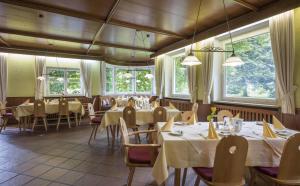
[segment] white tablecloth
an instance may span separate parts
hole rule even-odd
[[[28,116],[32,115],[34,111],[34,107],[33,103],[29,103],[27,104],[23,104],[18,106],[16,109],[15,117],[18,119],[21,117]],[[81,103],[82,102],[74,101],[69,101],[69,111],[75,113],[81,113],[81,115],[84,115],[85,111]],[[51,103],[51,102],[45,104],[45,110],[47,114],[53,114],[58,113],[59,108],[59,104],[57,103]]]
[[[110,110],[106,111],[103,118],[102,117],[101,127],[104,128],[110,125],[117,125],[119,122],[119,118],[123,116],[123,109],[125,108],[117,108],[117,110]],[[153,123],[153,109],[136,109],[136,121],[137,125],[142,125],[146,124]],[[166,108],[167,112],[167,118],[169,118],[175,116],[175,117],[178,116],[179,117],[181,112],[179,110],[175,109],[170,109]]]
[[[168,177],[168,166],[175,168],[204,167],[213,167],[216,147],[219,141],[220,140],[209,140],[205,138],[208,132],[208,123],[198,123],[195,125],[190,126],[184,125],[174,125],[173,131],[179,130],[183,132],[183,136],[173,136],[166,132],[158,132],[158,141],[162,146],[152,171],[152,173],[158,184],[163,183]],[[280,154],[276,153],[276,151],[282,152],[286,139],[282,138],[270,139],[266,139],[262,137],[262,126],[256,125],[256,122],[244,122],[242,130],[237,134],[247,138],[248,142],[248,153],[246,161],[246,166],[278,166],[280,161]],[[159,130],[165,123],[158,123]],[[291,135],[295,133],[295,131],[291,131]]]

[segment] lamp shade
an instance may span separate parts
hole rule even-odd
[[[181,64],[185,66],[189,66],[198,65],[202,64],[196,56],[195,56],[191,53],[189,53],[184,59]]]
[[[223,64],[223,66],[234,66],[232,67],[236,66],[239,66],[244,64],[245,63],[241,60],[242,59],[234,54],[236,53],[234,53],[227,59],[226,60]]]

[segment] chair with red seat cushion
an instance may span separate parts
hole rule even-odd
[[[141,133],[151,134],[156,132],[155,130],[139,131],[135,131],[131,133],[128,133],[127,126],[123,118],[120,118],[120,126],[122,139],[125,152],[125,162],[127,166],[128,166],[130,170],[127,182],[127,186],[131,186],[135,169],[137,167],[153,167],[154,164],[158,153],[158,148],[161,146],[157,144],[133,144],[129,142],[129,136],[136,136],[136,134],[143,134]]]
[[[95,113],[93,104],[89,103],[88,104],[88,111],[90,120],[90,124],[92,127],[92,131],[89,139],[88,144],[90,144],[92,138],[96,138],[97,131],[99,126],[101,125],[101,121],[104,114],[103,112],[96,112]],[[107,129],[107,137],[109,143],[109,132],[107,127],[106,131]]]
[[[200,180],[202,180],[208,185],[220,185],[237,186],[244,185],[245,183],[243,175],[244,175],[245,163],[248,150],[248,143],[246,139],[240,136],[229,136],[223,138],[218,144],[216,150],[214,164],[214,168],[202,167],[197,167],[193,168],[193,169],[197,175],[197,180],[196,178],[195,186],[200,184]]]
[[[300,185],[300,158],[299,160],[300,154],[300,133],[297,133],[289,138],[285,144],[281,158],[279,167],[255,167],[251,169],[251,177],[250,186],[254,184],[256,176],[257,175],[258,175],[264,178],[264,179],[279,185]]]
[[[6,107],[6,103],[4,103],[0,102],[0,117],[2,121],[2,123],[0,127],[0,133],[3,130],[7,129],[6,128],[7,123],[9,119],[14,118],[13,110],[16,108],[10,107]],[[19,127],[20,129],[20,124]]]

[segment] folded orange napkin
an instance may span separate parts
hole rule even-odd
[[[174,124],[174,117],[171,117],[167,122],[161,129],[162,132],[171,132]]]
[[[117,104],[115,103],[111,108],[111,110],[116,110],[117,108]]]
[[[192,125],[196,123],[197,123],[197,119],[195,113],[193,113],[189,120],[187,122],[188,125]]]
[[[160,106],[159,102],[155,101],[154,102],[153,100],[152,105],[154,109]]]
[[[284,126],[273,114],[272,119],[273,117],[273,127],[278,130],[282,130],[286,128]]]
[[[177,109],[170,101],[169,104],[169,108],[172,109]]]
[[[268,123],[264,120],[263,121],[263,136],[267,138],[277,138],[277,136],[270,127]]]
[[[209,122],[208,136],[206,137],[209,139],[219,139],[219,137],[212,123],[213,122]]]

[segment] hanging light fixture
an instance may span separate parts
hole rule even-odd
[[[226,22],[228,30],[229,36],[230,36],[230,40],[232,48],[232,53],[230,57],[226,59],[224,63],[223,62],[223,66],[239,66],[244,64],[244,63],[241,59],[240,57],[236,56],[233,44],[231,30],[230,30],[228,14],[226,8],[225,4],[225,0],[223,0],[223,5],[224,11],[226,18]]]
[[[197,13],[196,21],[195,23],[193,36],[191,44],[191,48],[189,53],[184,59],[181,63],[182,65],[187,66],[191,66],[203,64],[200,61],[193,53],[192,47],[194,43],[195,36],[197,29],[198,20],[201,7],[202,1],[203,0],[200,0]]]

